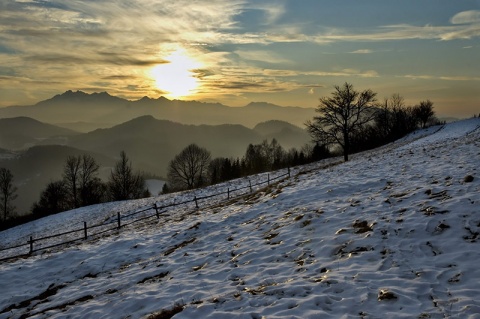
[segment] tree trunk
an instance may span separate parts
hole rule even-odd
[[[344,130],[343,134],[344,140],[344,145],[343,150],[344,156],[344,160],[346,163],[349,159],[348,157],[349,151],[349,144],[350,144],[348,132]]]

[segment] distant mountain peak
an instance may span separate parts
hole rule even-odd
[[[304,133],[304,129],[288,122],[280,120],[271,120],[259,123],[254,127],[254,130],[264,135],[279,133],[281,132],[293,134],[294,132],[299,133]]]
[[[71,90],[68,90],[64,92],[64,93],[56,95],[52,98],[54,99],[58,97],[65,97],[80,96],[84,96],[88,95],[88,94],[84,92],[79,90],[75,91],[75,92]]]
[[[251,102],[245,107],[277,107],[279,106],[268,102]]]
[[[107,91],[99,92],[95,92],[90,94],[80,90],[75,91],[71,90],[68,90],[61,94],[58,94],[51,98],[43,101],[38,102],[36,105],[42,105],[50,103],[62,103],[62,104],[70,102],[90,102],[103,101],[101,102],[109,101],[116,102],[123,101],[123,99],[110,95]]]
[[[287,121],[300,126],[315,115],[314,109],[286,106],[280,106],[267,102],[252,102],[242,107],[231,107],[217,102],[192,100],[171,100],[163,96],[150,97],[146,94],[130,100],[123,97],[112,95],[107,92],[98,92],[92,93],[79,90],[69,90],[30,106],[0,108],[0,118],[27,116],[44,122],[67,123],[83,122],[92,124],[93,129],[93,124],[98,123],[97,127],[108,127],[125,122],[136,117],[147,114],[153,115],[156,119],[163,119],[186,124],[206,124],[210,125],[231,124],[241,124],[251,128],[260,122],[274,119]]]
[[[150,115],[144,115],[137,117],[129,121],[143,121],[147,120],[151,121],[152,120],[156,120],[154,116]]]
[[[107,92],[105,91],[102,92],[95,92],[89,95],[93,96],[111,97],[114,97]],[[84,93],[85,92],[79,91],[76,92],[80,92]],[[88,95],[89,94],[85,93],[86,94]]]

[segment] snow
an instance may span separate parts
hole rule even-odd
[[[353,156],[350,162],[333,165],[337,158],[293,170],[292,177],[255,193],[229,201],[214,198],[201,202],[198,211],[191,206],[177,206],[159,220],[153,219],[130,225],[109,235],[37,253],[30,257],[0,263],[0,318],[146,318],[151,314],[174,309],[178,311],[176,318],[480,318],[479,250],[480,222],[480,177],[477,172],[480,161],[480,119],[471,119],[425,130],[382,148]],[[3,247],[24,242],[32,233],[37,237],[78,227],[85,220],[94,223],[114,218],[117,212],[127,212],[150,205],[190,199],[245,185],[246,178],[191,193],[173,194],[135,201],[117,202],[83,208],[53,216],[0,233],[0,242]],[[468,174],[474,177],[472,182],[463,180]],[[251,182],[266,179],[264,173]]]

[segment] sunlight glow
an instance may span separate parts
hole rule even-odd
[[[199,85],[198,80],[194,75],[193,70],[199,68],[199,62],[198,62],[187,54],[184,50],[178,49],[165,58],[168,63],[158,65],[152,68],[151,75],[155,81],[156,87],[160,90],[167,92],[166,97],[178,99],[193,94]]]

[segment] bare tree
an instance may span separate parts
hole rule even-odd
[[[207,174],[211,156],[209,151],[194,144],[190,144],[185,148],[170,162],[168,170],[168,179],[171,187],[178,189],[193,189],[202,186],[208,179]]]
[[[336,85],[331,97],[324,97],[320,98],[320,104],[315,111],[321,114],[315,117],[313,121],[307,121],[306,126],[313,139],[323,145],[337,143],[342,147],[345,161],[347,161],[351,146],[350,144],[352,135],[355,131],[371,121],[374,117],[375,113],[374,109],[376,101],[376,93],[370,90],[365,90],[361,92],[355,91],[350,83],[346,83],[341,87]]]
[[[15,207],[12,203],[17,197],[16,193],[17,189],[13,182],[13,175],[9,169],[4,168],[0,168],[0,206],[1,212],[3,216],[3,220],[6,221],[8,216],[14,214]]]
[[[145,181],[142,175],[133,171],[132,165],[125,152],[123,150],[120,154],[120,160],[116,164],[111,173],[108,185],[108,189],[112,200],[119,200],[136,199],[145,197],[148,192],[145,186]]]
[[[34,215],[42,216],[46,216],[54,214],[68,210],[70,207],[70,201],[69,194],[66,187],[64,179],[59,181],[50,182],[42,192],[40,198],[39,202],[33,204],[32,211]]]
[[[376,116],[376,124],[381,133],[383,138],[388,138],[392,134],[392,130],[397,119],[396,118],[400,111],[404,109],[405,105],[404,98],[400,94],[396,93],[389,98],[385,98],[383,106],[380,106]]]
[[[244,173],[247,175],[263,172],[268,170],[268,159],[264,155],[264,151],[266,144],[266,140],[261,144],[249,144],[247,148],[244,156],[242,160],[242,163],[244,167]]]
[[[90,205],[101,202],[104,194],[104,185],[98,177],[99,166],[96,162],[94,158],[90,155],[84,154],[81,159],[82,161],[80,176],[80,198],[82,206]]]
[[[270,170],[280,168],[282,162],[285,156],[285,152],[282,147],[274,137],[269,144],[268,140],[264,140],[260,145],[261,156],[263,157],[266,165],[265,169]]]
[[[69,197],[69,203],[71,208],[76,208],[80,207],[80,198],[78,190],[80,181],[81,169],[81,156],[68,156],[65,163],[63,172],[63,176]]]
[[[84,154],[81,159],[82,163],[81,167],[80,180],[80,188],[83,189],[87,188],[90,181],[95,178],[98,174],[99,166],[96,162],[94,158],[90,155]]]
[[[64,167],[63,175],[64,187],[66,187],[69,208],[76,208],[101,202],[105,191],[101,181],[97,176],[98,174],[99,166],[91,155],[85,154],[81,156],[69,156],[66,160]]]
[[[218,158],[214,159],[210,161],[208,169],[209,175],[209,183],[213,185],[218,183],[222,181],[222,171],[225,161],[224,163],[224,158]]]
[[[414,114],[415,116],[421,124],[422,128],[426,128],[428,122],[434,119],[435,115],[435,114],[433,110],[433,104],[434,103],[429,100],[425,100],[427,101],[421,101],[420,104],[414,107]]]

